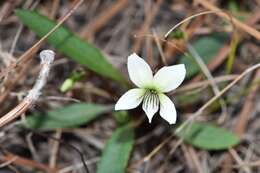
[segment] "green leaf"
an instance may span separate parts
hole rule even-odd
[[[128,113],[128,111],[122,110],[120,111],[116,111],[112,113],[114,114],[112,114],[116,121],[119,125],[123,125],[129,122],[130,121],[130,117]]]
[[[77,103],[78,104],[73,104],[66,107],[59,108],[48,112],[43,114],[41,114],[37,113],[29,116],[27,116],[24,126],[28,128],[34,129],[47,130],[52,130],[62,128],[74,127],[85,124],[105,113],[111,110],[111,106],[99,105],[95,104],[91,104]]]
[[[125,84],[125,80],[119,71],[114,68],[104,57],[100,51],[92,45],[81,39],[73,33],[66,28],[62,26],[53,33],[48,37],[48,42],[62,53],[70,58],[83,65],[87,67],[98,74],[111,79],[117,81],[122,84]],[[20,9],[16,10],[16,14],[21,21],[28,27],[32,30],[40,37],[42,37],[50,31],[56,24],[55,22],[35,12]]]
[[[176,28],[175,30],[170,33],[168,37],[172,39],[174,38],[175,39],[183,39],[187,38],[187,36],[185,32],[184,32],[180,29]]]
[[[132,127],[128,126],[124,126],[119,128],[113,133],[111,137],[107,143],[102,155],[102,157],[98,165],[97,172],[98,173],[124,173],[127,166],[128,161],[134,144],[134,130]]]
[[[194,146],[202,149],[211,150],[222,150],[230,148],[238,144],[240,139],[231,132],[219,127],[217,127],[213,125],[202,123],[195,122],[190,125],[191,126],[187,125],[183,130],[176,134],[177,136],[181,138],[186,142]]]
[[[232,12],[233,13],[239,13],[240,8],[238,2],[235,0],[229,0],[228,3],[228,10]]]
[[[60,89],[61,92],[66,92],[71,89],[72,89],[76,82],[82,79],[85,75],[86,74],[84,70],[83,69],[80,69],[73,71],[71,75],[70,73],[70,77],[65,80],[61,86]]]
[[[238,34],[236,30],[235,33],[234,32],[233,37],[231,41],[231,49],[229,53],[226,65],[226,74],[230,74],[232,71],[232,67],[233,69],[234,62],[236,55],[237,50],[239,42],[238,38]]]
[[[69,90],[75,85],[76,81],[72,80],[74,79],[69,78],[65,80],[61,86],[60,89],[61,92],[65,92]]]
[[[224,34],[220,34],[216,33],[214,34],[202,37],[192,43],[192,45],[197,52],[206,64],[207,64],[213,60],[213,59],[227,40],[227,35],[223,33]],[[185,64],[185,66],[187,71],[186,78],[190,78],[196,74],[200,71],[200,67],[197,64],[195,60],[191,57],[190,56],[188,57],[185,55],[184,55],[180,57],[180,59],[179,63],[184,64]]]

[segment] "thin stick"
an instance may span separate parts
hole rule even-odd
[[[229,152],[238,164],[243,164],[244,162],[239,156],[237,152],[233,149],[229,149]],[[249,167],[244,166],[241,168],[245,171],[243,172],[250,173],[251,173],[251,169],[250,171]]]
[[[14,79],[10,79],[10,77],[7,77],[7,79],[5,82],[5,92],[1,95],[0,96],[0,104],[7,98],[10,92],[14,87],[17,82],[22,78],[27,71],[32,59],[39,49],[44,43],[46,41],[42,41],[39,45],[32,50],[28,56],[24,56],[23,60],[22,58],[20,62],[20,63],[16,61],[17,62],[14,62],[10,65],[1,73],[0,74],[0,79],[5,76],[12,70],[14,70],[17,66],[18,68],[16,71],[17,75]],[[51,19],[54,19],[54,13],[49,13],[48,17]],[[33,8],[36,6],[39,1],[35,1],[32,7]],[[54,4],[51,11],[55,11],[56,10],[56,6]],[[74,6],[71,9],[75,11]],[[77,5],[76,2],[75,5]],[[62,16],[61,20],[63,18]],[[66,15],[65,16],[66,18]]]
[[[94,35],[97,32],[105,25],[117,14],[127,6],[128,2],[128,0],[117,0],[117,1],[106,9],[95,18],[92,20],[90,21],[93,21],[87,24],[88,25],[81,27],[83,28],[80,33],[80,34],[83,39],[87,39]]]
[[[241,30],[245,31],[246,32],[257,39],[260,40],[260,32],[246,24],[238,20],[234,17],[230,15],[229,15],[222,10],[215,6],[213,4],[206,0],[195,0],[196,3],[198,3],[204,7],[212,11],[219,11],[219,12],[215,14],[218,15],[220,17],[224,18],[228,20],[231,18],[235,26]]]
[[[54,141],[50,139],[49,141],[50,149],[51,147],[50,151],[49,166],[50,168],[54,169],[56,167],[57,161],[57,156],[59,149],[60,145],[59,141]],[[54,138],[59,139],[60,139],[62,135],[62,131],[61,129],[57,129],[54,135]]]
[[[193,147],[189,145],[187,147],[188,156],[189,155],[193,163],[193,164],[196,169],[198,173],[204,173],[204,171],[201,164],[197,153]]]
[[[159,40],[167,44],[168,44],[173,47],[177,49],[175,50],[177,50],[181,53],[185,54],[185,52],[180,48],[171,42],[163,38],[157,37],[151,34],[138,34],[133,36],[137,38],[140,37],[147,37],[147,38],[151,37],[151,38]]]
[[[192,55],[195,60],[200,67],[202,71],[209,81],[215,95],[219,94],[220,91],[219,88],[215,82],[212,75],[210,71],[207,67],[207,66],[202,59],[196,50],[195,50],[188,42],[187,47],[189,51]],[[221,104],[222,114],[220,117],[223,117],[219,120],[223,120],[221,121],[222,123],[227,115],[227,107],[225,102],[223,98],[220,98],[219,101],[220,106]]]
[[[84,0],[79,0],[67,14],[60,20],[59,21],[56,26],[55,26],[45,35],[36,43],[28,50],[19,58],[17,63],[20,63],[23,59],[25,57],[29,56],[33,50],[37,47],[44,41],[55,31],[69,18],[72,14],[81,4]]]
[[[46,172],[51,173],[57,173],[57,170],[54,170],[43,164],[35,162],[36,161],[30,160],[29,159],[14,155],[15,154],[8,153],[7,154],[1,157],[0,160],[0,161],[4,162],[12,160],[12,163],[20,166],[24,166],[26,167],[38,169],[43,170]]]
[[[16,33],[13,41],[9,52],[10,52],[11,55],[13,55],[16,45],[23,29],[24,25],[21,23],[20,23]],[[23,8],[26,9],[34,10],[36,8],[40,1],[38,0],[39,1],[35,1],[33,5],[32,5],[30,9],[29,7],[31,4],[31,2],[29,1],[26,2]]]
[[[260,63],[259,63],[255,65],[250,67],[247,69],[242,73],[234,80],[227,86],[216,95],[212,98],[199,109],[187,120],[178,128],[175,130],[175,134],[179,133],[181,130],[193,120],[197,117],[209,106],[232,87],[246,75],[251,72],[260,67]]]
[[[208,80],[204,80],[204,81],[188,84],[185,85],[173,91],[168,95],[170,95],[183,92],[191,90],[202,87],[206,87],[206,86],[210,85],[210,81]],[[224,75],[226,76],[222,76],[213,78],[214,82],[217,83],[224,82],[232,80],[233,80],[239,75]]]
[[[15,155],[13,158],[5,162],[0,164],[0,168],[3,168],[13,163],[17,158]]]
[[[46,83],[50,68],[50,66],[54,59],[54,52],[50,50],[45,50],[40,53],[40,55],[42,67],[38,78],[34,86],[29,92],[29,93],[22,102],[9,112],[2,117],[0,119],[0,128],[2,127],[22,114],[39,98],[42,89]]]
[[[12,64],[6,69],[0,73],[0,79],[4,76],[10,71],[14,68],[21,63],[30,59],[32,54],[35,53],[36,50],[38,50],[37,47],[39,47],[43,41],[44,41],[55,31],[69,18],[72,14],[81,4],[84,0],[79,0],[67,14],[59,20],[59,22],[44,36],[29,49],[22,55],[19,58],[16,62]]]
[[[140,29],[137,33],[137,35],[141,35],[147,33],[148,30],[153,21],[157,14],[163,1],[164,0],[157,0],[154,6],[150,11],[150,12],[146,17],[144,22]],[[132,50],[134,51],[132,52],[139,52],[141,45],[143,41],[143,38],[137,38],[133,44]]]
[[[159,51],[162,61],[165,66],[167,66],[167,61],[162,49],[162,47],[158,38],[157,34],[155,30],[152,30],[155,40],[155,42]]]
[[[74,164],[70,166],[63,168],[58,171],[58,173],[67,173],[73,171],[74,171],[83,167],[84,166],[83,163],[76,163],[78,164]],[[85,162],[86,165],[90,165],[95,163],[99,161],[100,159],[100,157],[95,157],[93,158],[85,161]]]
[[[193,15],[186,18],[177,24],[173,27],[166,33],[164,37],[167,38],[171,32],[181,25],[182,24],[196,17],[207,14],[216,13],[221,11],[206,11],[196,14]]]
[[[26,141],[31,154],[32,154],[33,161],[34,160],[38,162],[41,162],[41,160],[38,153],[37,152],[37,151],[34,145],[32,137],[33,133],[28,133],[30,134],[26,135]]]
[[[239,169],[239,168],[247,166],[248,167],[259,167],[260,165],[260,160],[256,161],[252,161],[247,163],[245,162],[241,164],[238,164],[231,167],[238,169]]]
[[[259,89],[258,85],[254,85],[252,88],[251,92],[249,94],[245,99],[245,103],[242,108],[239,115],[238,114],[238,119],[236,122],[234,132],[239,138],[242,138],[245,132],[250,119],[250,115],[252,114],[254,103],[255,103],[254,100],[257,95],[258,87]],[[224,163],[222,167],[222,172],[231,172],[231,165],[233,160],[231,156],[232,155],[226,154],[223,163]],[[260,69],[258,69],[254,77],[252,83],[251,81],[251,86],[259,79],[260,75]]]
[[[217,68],[221,64],[223,63],[226,58],[227,58],[229,53],[231,49],[230,43],[228,43],[223,46],[215,57],[213,57],[211,62],[207,65],[209,70],[211,71]],[[246,24],[250,25],[254,25],[255,24],[259,21],[260,17],[260,11],[258,12],[257,12],[252,15],[247,19]],[[201,73],[200,75],[199,73],[197,76],[193,78],[192,82],[199,81],[202,77]],[[237,41],[239,42],[241,41],[243,36],[241,35],[240,35]]]

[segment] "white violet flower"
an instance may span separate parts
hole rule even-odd
[[[153,117],[156,112],[160,109],[160,116],[171,124],[175,123],[177,118],[176,115],[176,110],[174,105],[170,98],[164,94],[173,90],[177,88],[183,81],[185,77],[186,71],[184,64],[174,65],[170,66],[166,66],[160,69],[154,76],[150,67],[144,60],[135,53],[132,53],[128,58],[127,66],[129,74],[131,80],[138,88],[131,89],[124,94],[120,98],[117,102],[115,106],[115,110],[126,110],[136,108],[143,100],[142,108],[146,114],[149,120],[149,123],[151,123]]]

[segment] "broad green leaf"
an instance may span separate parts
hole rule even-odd
[[[25,127],[33,129],[48,130],[52,130],[61,128],[65,128],[74,127],[85,124],[105,113],[111,110],[111,106],[99,105],[95,104],[91,104],[77,103],[78,104],[73,104],[66,107],[59,108],[42,114],[36,113],[32,115],[27,116],[25,123]]]
[[[92,45],[81,39],[73,33],[66,28],[62,26],[49,36],[48,42],[65,55],[79,63],[87,67],[98,74],[109,78],[119,82],[122,84],[125,84],[125,80],[122,76],[120,72],[113,67],[104,57],[100,51]],[[42,37],[50,31],[56,24],[55,22],[35,12],[24,10],[18,9],[20,10],[16,10],[16,14],[21,21],[28,27],[32,30],[40,37]]]
[[[189,125],[177,134],[176,135],[181,138],[186,142],[194,146],[202,149],[211,150],[222,150],[230,148],[238,144],[240,139],[231,132],[219,127],[214,126],[209,124],[203,123],[194,122],[189,127]]]
[[[134,130],[132,127],[128,126],[124,126],[119,128],[113,133],[111,137],[107,143],[102,155],[102,157],[98,165],[97,172],[98,173],[124,173],[127,166],[128,161],[134,144]]]
[[[205,36],[200,38],[193,42],[192,41],[192,45],[196,51],[207,65],[216,55],[227,40],[227,35],[225,34],[210,34],[212,35]],[[180,57],[180,59],[179,63],[184,64],[185,64],[186,69],[187,71],[186,78],[189,78],[193,76],[199,72],[200,71],[200,67],[198,66],[196,62],[192,57],[191,58],[184,55]]]

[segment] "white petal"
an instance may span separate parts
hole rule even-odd
[[[137,86],[143,88],[141,87],[145,87],[151,83],[153,78],[153,75],[149,65],[140,57],[135,53],[132,53],[128,58],[128,62],[127,64],[129,76],[132,82]]]
[[[162,92],[168,92],[177,88],[183,81],[185,77],[186,71],[184,64],[178,64],[180,65],[167,66],[162,68],[155,74],[154,79],[154,86]]]
[[[139,89],[135,88],[137,89],[132,89],[126,92],[125,94],[120,97],[115,106],[115,110],[126,110],[136,108],[142,101],[145,91],[146,90],[142,89],[137,88]]]
[[[143,102],[142,107],[146,114],[149,120],[149,123],[151,123],[153,117],[156,112],[158,111],[159,107],[159,98],[157,94],[154,94],[148,91],[145,94],[144,99],[143,97]]]
[[[170,124],[175,124],[176,122],[177,117],[176,112],[176,110],[174,104],[170,99],[169,97],[164,94],[159,94],[160,104],[160,116],[166,120]]]

